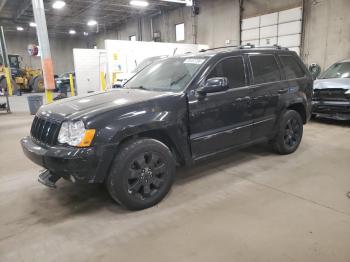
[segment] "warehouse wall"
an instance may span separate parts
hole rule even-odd
[[[74,70],[73,61],[73,48],[88,48],[86,39],[78,38],[74,36],[66,36],[65,38],[51,37],[50,42],[51,52],[53,60],[55,73],[58,74]],[[41,64],[40,57],[30,57],[27,52],[27,48],[28,44],[37,44],[38,42],[35,34],[22,32],[18,33],[13,33],[7,32],[5,35],[8,51],[8,53],[13,54],[18,54],[23,57],[23,61],[22,66],[26,65],[35,68],[41,68]]]
[[[305,30],[304,53],[304,61],[308,64],[315,62],[321,65],[322,69],[325,69],[333,63],[343,59],[350,58],[350,17],[349,13],[350,7],[350,0],[322,0],[314,1],[308,0],[305,5]]]
[[[239,25],[239,0],[201,0],[201,6],[200,15],[194,18],[190,7],[183,7],[154,16],[153,19],[149,17],[143,19],[142,37],[143,41],[152,41],[151,30],[151,19],[153,20],[153,32],[160,32],[162,42],[175,42],[175,25],[181,23],[185,23],[185,39],[184,43],[194,43],[207,44],[212,47],[224,46],[228,39],[229,44],[238,44],[240,40]],[[137,18],[115,29],[105,33],[101,33],[96,40],[98,48],[104,48],[104,40],[109,39],[128,40],[130,35],[138,35],[138,29]]]

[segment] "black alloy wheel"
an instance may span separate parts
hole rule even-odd
[[[292,148],[300,141],[301,131],[300,124],[296,118],[292,118],[288,120],[286,124],[284,136],[284,142],[286,146]]]
[[[272,141],[273,147],[276,152],[283,155],[288,154],[295,152],[298,148],[301,142],[303,134],[303,121],[300,114],[294,110],[288,110],[283,113],[280,119],[278,132],[276,136]]]
[[[147,152],[141,154],[136,158],[131,163],[127,177],[127,183],[128,193],[142,200],[149,198],[157,194],[159,190],[164,183],[164,178],[166,171],[166,166],[163,159],[158,153],[154,152]]]
[[[176,163],[173,155],[169,148],[161,142],[154,139],[146,138],[140,138],[124,143],[121,147],[115,158],[111,168],[110,174],[106,180],[106,185],[109,193],[114,200],[130,210],[139,210],[147,208],[157,204],[164,198],[169,191],[173,182],[176,170]]]

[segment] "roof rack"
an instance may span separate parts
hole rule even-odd
[[[235,46],[231,45],[233,46],[224,46],[212,48],[204,49],[202,49],[198,52],[204,52],[214,50],[228,48],[237,48],[240,46]]]
[[[274,49],[285,50],[289,50],[288,48],[280,46],[281,45],[275,45],[277,44],[270,46],[256,46],[252,44],[248,43],[244,45],[234,46],[223,46],[214,48],[204,49],[203,49],[198,52],[204,52],[208,51],[222,49],[227,48],[231,48],[248,49],[253,49],[251,48],[258,49]]]

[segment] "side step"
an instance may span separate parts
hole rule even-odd
[[[39,182],[44,185],[51,188],[56,188],[56,182],[62,177],[54,174],[49,171],[50,170],[45,170],[40,174],[38,178],[38,182]]]

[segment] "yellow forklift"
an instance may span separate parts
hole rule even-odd
[[[9,63],[11,68],[11,72],[13,87],[13,93],[24,92],[32,92],[30,91],[39,92],[44,92],[44,83],[41,70],[39,69],[34,69],[27,67],[21,68],[21,61],[24,61],[20,55],[10,54],[8,55]],[[0,57],[1,62],[0,69],[0,88],[6,88],[7,84],[6,82],[4,70],[2,64],[2,57]]]

